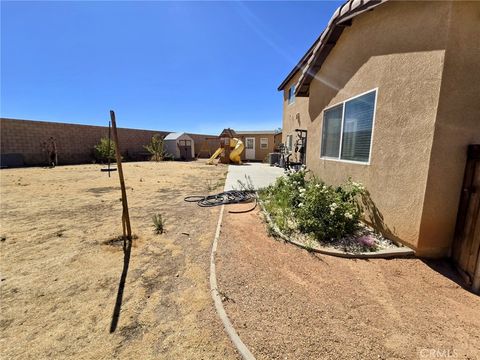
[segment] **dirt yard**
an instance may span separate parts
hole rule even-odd
[[[373,260],[351,260],[311,254],[267,236],[259,213],[229,214],[226,210],[217,252],[217,274],[226,310],[242,339],[258,359],[480,359],[480,297],[468,292],[419,259]],[[435,264],[448,273],[448,267],[443,263]]]
[[[208,284],[209,257],[219,209],[205,209],[182,201],[185,195],[222,191],[227,168],[223,166],[208,166],[201,162],[183,163],[175,162],[153,163],[124,163],[133,232],[139,238],[134,240],[121,302],[116,303],[121,274],[125,270],[123,244],[115,239],[121,234],[121,207],[118,175],[115,171],[110,179],[97,165],[65,166],[53,169],[33,168],[1,170],[1,255],[0,352],[4,359],[76,358],[81,359],[219,359],[238,358],[215,313]],[[155,213],[164,214],[167,234],[155,235],[151,216]],[[116,305],[120,316],[113,314]]]

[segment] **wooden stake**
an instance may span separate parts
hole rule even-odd
[[[124,179],[118,138],[114,111],[110,110],[110,115],[111,119],[113,136],[115,145],[116,159],[122,195],[123,214],[122,215],[123,234],[128,240],[132,240],[131,232],[131,228],[129,216],[127,197]],[[125,226],[126,228],[126,235],[125,232]]]
[[[111,121],[109,121],[108,141],[108,176],[111,177],[110,170],[110,165],[111,161],[110,157],[111,139]]]

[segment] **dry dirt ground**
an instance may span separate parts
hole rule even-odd
[[[418,259],[374,260],[351,260],[312,254],[267,236],[260,213],[230,214],[226,211],[218,246],[217,261],[217,274],[226,310],[242,339],[258,359],[480,359],[480,297],[468,292]],[[237,206],[229,209],[241,209]]]
[[[1,170],[1,258],[0,351],[2,359],[44,359],[48,358],[109,359],[227,359],[238,358],[214,310],[208,283],[209,255],[220,209],[204,209],[182,200],[186,195],[221,191],[227,168],[223,166],[208,166],[201,162],[184,163],[174,162],[152,163],[124,163],[133,232],[138,238],[133,243],[118,321],[114,332],[110,333],[120,279],[124,266],[123,242],[113,241],[121,232],[121,207],[118,175],[115,171],[110,179],[97,165],[64,166],[53,169],[31,168]],[[153,213],[163,213],[166,225],[166,234],[154,235],[152,219]]]

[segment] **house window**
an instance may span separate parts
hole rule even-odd
[[[341,103],[324,111],[324,115],[322,135],[321,157],[340,160],[369,163],[370,157],[370,153],[372,132],[376,102],[376,90],[374,90]]]
[[[288,104],[293,104],[295,101],[295,85],[293,85],[289,88],[288,95]]]
[[[268,147],[268,138],[260,138],[260,148],[263,149],[267,149]]]
[[[291,152],[292,150],[292,146],[293,140],[292,142],[293,138],[292,135],[287,135],[286,140],[286,146],[287,150]]]

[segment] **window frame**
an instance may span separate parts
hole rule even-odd
[[[352,97],[348,98],[343,101],[337,103],[325,108],[322,113],[322,132],[320,136],[321,141],[323,141],[324,119],[325,110],[326,111],[335,107],[342,105],[342,114],[340,134],[339,155],[336,159],[335,157],[322,156],[322,143],[320,149],[320,159],[323,160],[340,162],[364,165],[371,165],[371,160],[375,123],[376,115],[378,92],[378,87],[376,87]],[[350,101],[367,94],[372,92],[375,92],[374,102],[373,107],[372,126],[370,142],[369,153],[368,161],[364,161],[346,160],[341,158],[342,154],[343,142],[343,132],[345,120],[345,104]]]
[[[260,149],[268,149],[269,144],[268,137],[261,137],[259,143]],[[262,143],[263,140],[266,142],[263,144]],[[263,145],[265,145],[263,148],[262,144]]]
[[[287,135],[286,136],[286,147],[289,152],[292,152],[293,148],[293,135],[289,134]]]
[[[287,97],[287,103],[289,106],[293,104],[295,104],[296,97],[295,94],[295,83],[288,88]]]

